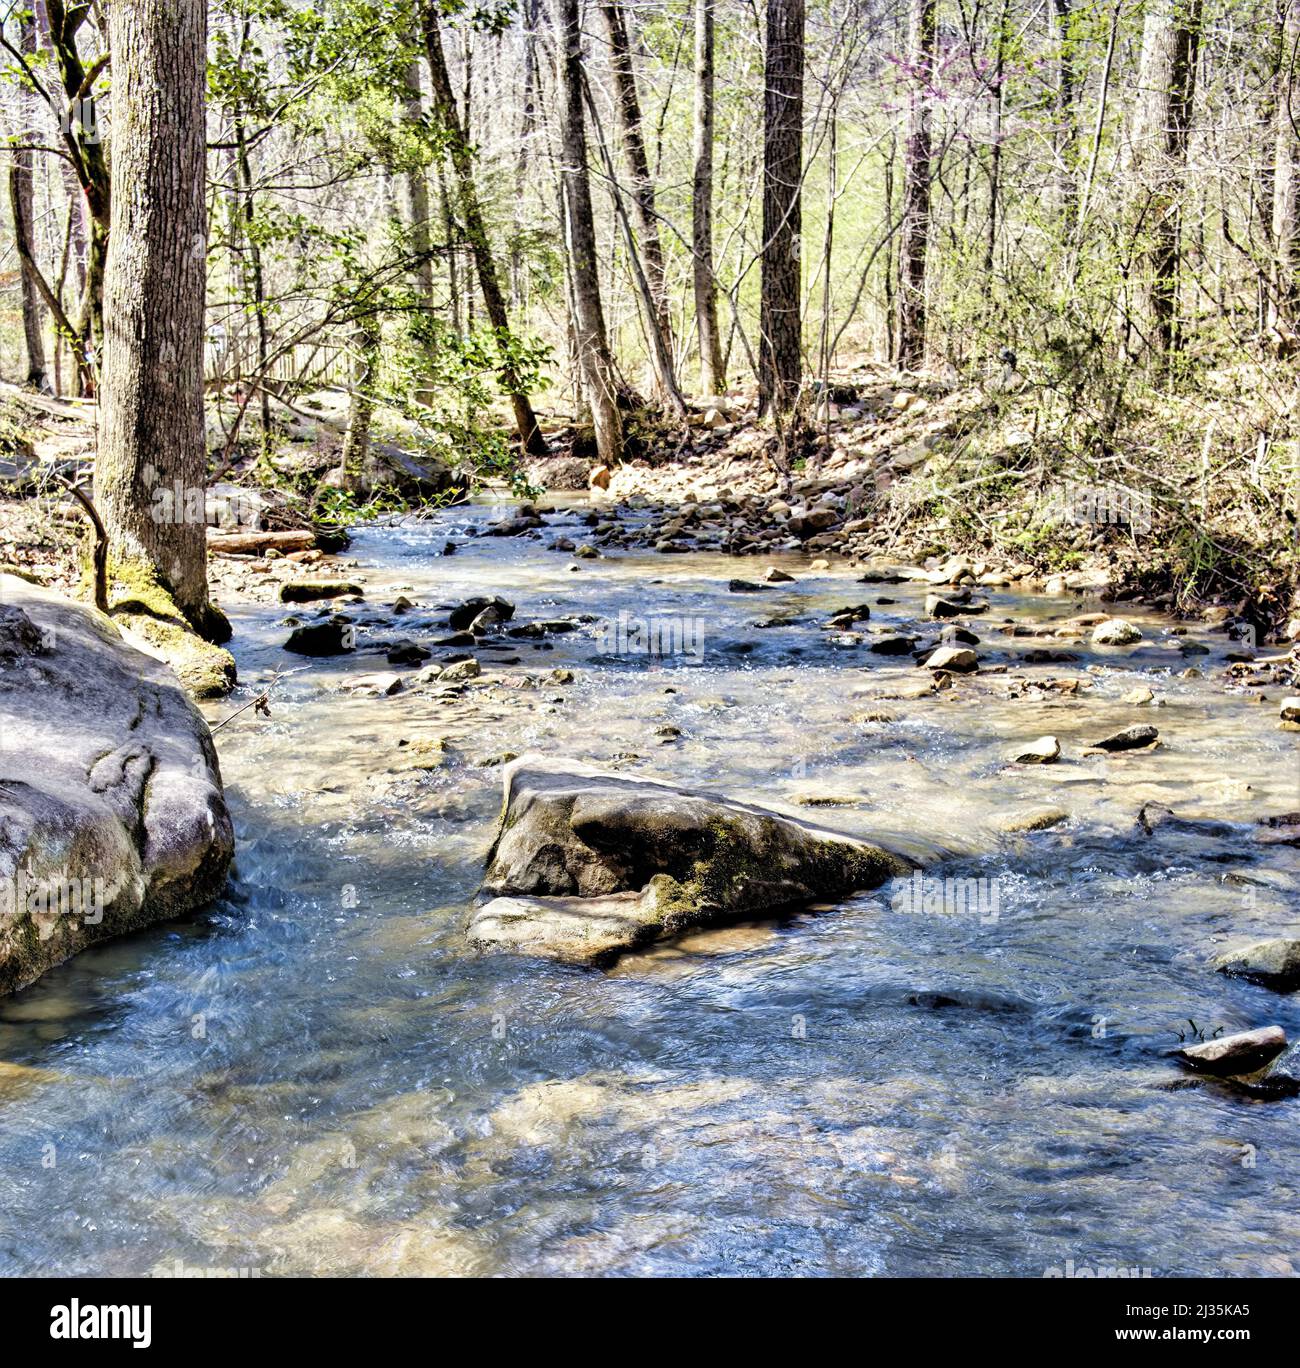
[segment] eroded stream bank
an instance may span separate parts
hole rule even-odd
[[[286,1272],[1041,1273],[1070,1261],[1192,1274],[1294,1274],[1300,1230],[1299,1100],[1259,1101],[1189,1079],[1165,1057],[1193,1021],[1207,1034],[1275,1023],[1300,1035],[1296,998],[1210,972],[1208,959],[1231,944],[1298,931],[1300,858],[1262,819],[1298,809],[1295,736],[1277,729],[1277,689],[1224,691],[1226,636],[1125,609],[1145,638],[1129,648],[1001,633],[1005,625],[1053,627],[1102,606],[1079,598],[1021,598],[991,587],[978,621],[980,672],[933,692],[911,658],[869,651],[888,632],[934,640],[922,584],[865,584],[782,558],[794,581],[732,593],[766,564],[704,554],[572,560],[528,540],[467,537],[489,514],[467,507],[430,526],[362,532],[352,552],[368,606],[351,606],[359,652],[316,660],[287,655],[284,605],[231,602],[243,690],[208,714],[221,719],[281,671],[267,719],[246,713],[217,735],[241,847],[232,895],[199,922],[168,925],[85,954],[0,1005],[0,1265],[7,1272],[151,1272],[183,1266]],[[889,838],[928,863],[919,898],[910,881],[793,915],[703,932],[594,971],[470,949],[463,931],[501,799],[499,760],[533,750],[628,769],[808,816],[850,834]],[[470,680],[411,685],[421,666],[391,667],[375,643],[447,635],[435,606],[498,593],[517,607],[512,625],[592,614],[573,631],[505,639]],[[1159,728],[1158,749],[1084,756],[1091,743],[1139,723]],[[1048,733],[1062,745],[1055,764],[1007,765],[1009,754]],[[655,621],[684,649],[654,657],[632,644]],[[358,675],[397,672],[408,682],[391,697],[356,691]],[[974,900],[940,910],[943,879],[976,880]],[[862,604],[868,621],[828,632],[834,610]],[[1033,649],[1076,655],[1026,664]]]

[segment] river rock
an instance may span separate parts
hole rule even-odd
[[[387,651],[386,658],[388,663],[398,665],[417,665],[429,658],[432,653],[430,649],[414,641],[404,639],[394,643]]]
[[[1045,735],[1028,744],[1014,756],[1015,762],[1022,764],[1041,764],[1054,762],[1060,756],[1060,744],[1058,738],[1052,735]]]
[[[280,601],[287,603],[300,603],[351,595],[360,596],[364,594],[363,588],[354,583],[343,581],[294,581],[283,584],[280,589]]]
[[[216,755],[206,723],[165,664],[129,646],[107,617],[12,576],[0,578],[0,994],[19,989],[83,948],[119,934],[194,911],[212,901],[224,884],[234,842]]]
[[[1282,723],[1300,723],[1300,696],[1290,696],[1283,699],[1280,708],[1280,719]]]
[[[783,570],[774,566],[769,566],[765,572],[763,577],[765,582],[770,583],[787,583],[794,582],[794,576]]]
[[[1290,991],[1300,986],[1300,939],[1276,938],[1258,942],[1222,953],[1212,961],[1212,966],[1219,972],[1283,991]]]
[[[1094,748],[1111,752],[1118,752],[1148,747],[1154,744],[1159,736],[1158,729],[1149,725],[1141,725],[1127,728],[1093,744]]]
[[[514,762],[505,773],[505,804],[501,827],[491,852],[482,891],[493,896],[471,919],[468,936],[479,945],[516,949],[571,962],[588,963],[694,926],[870,888],[912,868],[906,859],[880,847],[750,805],[648,779],[603,771],[575,761],[529,756]]]
[[[978,657],[973,650],[963,647],[940,646],[929,654],[922,663],[924,667],[933,670],[944,670],[957,673],[972,673],[978,669]]]
[[[465,631],[490,607],[497,613],[497,620],[502,622],[511,620],[515,611],[514,606],[500,597],[475,597],[458,604],[449,611],[448,624],[455,632]]]
[[[305,656],[324,657],[351,652],[354,648],[355,638],[353,626],[342,618],[332,618],[326,621],[301,625],[294,629],[284,647],[288,651]]]
[[[1280,1026],[1265,1027],[1183,1047],[1174,1054],[1191,1069],[1221,1077],[1232,1077],[1255,1073],[1267,1066],[1287,1045],[1287,1037]]]
[[[916,644],[917,638],[912,636],[902,635],[888,635],[877,638],[870,643],[868,649],[873,653],[885,655],[902,655],[911,653]]]
[[[1135,625],[1123,619],[1111,618],[1100,623],[1092,630],[1092,644],[1099,646],[1121,646],[1135,643],[1143,639],[1143,634]]]
[[[947,618],[959,616],[968,611],[966,605],[945,598],[937,594],[928,594],[925,601],[925,613],[932,618]]]
[[[460,682],[479,677],[482,672],[478,659],[470,658],[447,665],[442,669],[439,679],[440,683],[451,683]]]

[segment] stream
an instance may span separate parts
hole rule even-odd
[[[216,735],[240,847],[228,895],[209,912],[90,950],[0,1004],[0,1273],[10,1274],[963,1275],[1033,1275],[1105,1264],[1155,1276],[1300,1274],[1300,1100],[1262,1101],[1189,1078],[1167,1056],[1183,1036],[1275,1024],[1300,1037],[1300,1000],[1209,971],[1217,950],[1300,927],[1300,850],[1267,840],[1258,819],[1298,808],[1296,739],[1277,729],[1277,707],[1223,688],[1225,633],[1125,607],[1146,640],[1123,650],[1057,642],[1076,663],[1018,664],[1044,638],[1001,635],[1004,623],[1053,624],[1104,605],[988,590],[977,675],[922,698],[893,697],[925,672],[823,629],[833,608],[869,603],[872,624],[918,630],[926,585],[856,583],[851,572],[809,574],[806,558],[634,553],[578,562],[531,539],[471,536],[496,510],[473,504],[424,523],[360,530],[352,548],[372,613],[402,594],[427,609],[494,592],[517,606],[514,623],[590,613],[580,630],[478,653],[485,675],[455,696],[427,688],[370,698],[342,690],[362,672],[387,670],[382,653],[311,660],[284,653],[286,607],[229,599],[242,685],[232,700],[204,708],[215,723],[280,672],[267,719],[248,710]],[[581,759],[761,803],[844,832],[881,839],[926,861],[925,875],[831,904],[691,934],[596,970],[471,949],[463,932],[502,799],[501,756],[533,751]],[[1125,726],[1156,724],[1163,745],[1152,751],[1082,757],[1085,746]],[[1008,766],[1009,751],[1047,732],[1062,740],[1058,764]],[[637,627],[654,619],[693,648],[656,656],[636,649]],[[771,563],[797,576],[757,594],[727,590]],[[966,906],[927,896],[946,879],[979,880]],[[1144,804],[1171,808],[1181,821],[1138,823]],[[1029,688],[1022,681],[1078,679],[1079,693]],[[1146,684],[1163,706],[1121,701]],[[442,742],[441,764],[409,765]]]

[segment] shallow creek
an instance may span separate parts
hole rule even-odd
[[[1001,624],[1062,621],[1099,604],[989,592],[990,612],[973,622],[985,672],[921,699],[888,697],[923,674],[911,661],[829,641],[828,610],[868,602],[872,625],[914,626],[924,587],[861,583],[785,559],[798,581],[747,594],[727,592],[731,577],[757,578],[768,561],[642,554],[576,562],[529,539],[464,537],[490,510],[452,510],[437,525],[363,530],[352,549],[375,611],[403,593],[421,609],[497,592],[518,606],[514,623],[576,614],[666,620],[699,637],[702,658],[602,652],[599,626],[479,655],[485,674],[454,697],[432,688],[367,699],[340,690],[361,672],[388,669],[381,653],[311,661],[285,654],[284,607],[231,602],[243,688],[208,716],[222,719],[280,669],[268,720],[248,711],[217,734],[241,847],[229,896],[208,915],[125,939],[81,956],[0,1005],[0,1273],[142,1274],[201,1268],[250,1273],[1021,1274],[1103,1264],[1167,1274],[1300,1274],[1300,1101],[1257,1101],[1188,1080],[1166,1056],[1193,1022],[1207,1034],[1276,1023],[1300,1037],[1299,1001],[1207,970],[1219,948],[1300,927],[1300,851],[1264,840],[1258,818],[1298,808],[1296,738],[1277,730],[1277,708],[1223,688],[1224,633],[1190,626],[1210,654],[1184,659],[1166,621],[1133,609],[1147,640],[1125,650],[1059,642],[1078,662],[1018,666],[1044,639],[1001,636]],[[462,933],[501,802],[500,755],[534,750],[625,768],[769,805],[847,832],[883,837],[928,861],[927,878],[981,879],[974,906],[952,909],[896,886],[772,919],[698,933],[596,971],[470,950]],[[1125,726],[1150,722],[1164,743],[1152,752],[1082,757],[1085,746]],[[1058,764],[1007,767],[1015,746],[1048,732],[1062,740]],[[1202,825],[1140,826],[1143,804],[1161,804]],[[1033,680],[1079,679],[1080,693],[1007,693]],[[408,756],[442,737],[447,751],[436,769],[410,769]],[[1059,813],[1048,829],[1008,833],[1009,817]],[[430,639],[415,615],[376,636]],[[1120,700],[1141,684],[1160,702],[1138,707]]]

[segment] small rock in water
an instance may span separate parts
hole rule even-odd
[[[285,645],[284,649],[296,654],[319,657],[348,653],[354,649],[354,630],[351,624],[338,619],[332,619],[325,622],[303,625],[294,629]]]
[[[747,593],[762,592],[766,586],[760,583],[739,579],[731,579],[728,585],[729,591],[733,593]]]
[[[1143,634],[1135,625],[1123,619],[1111,618],[1098,624],[1093,630],[1092,641],[1094,645],[1107,646],[1119,646],[1131,644],[1143,640]]]
[[[917,638],[909,636],[897,635],[891,635],[878,638],[870,644],[869,650],[874,653],[885,655],[900,655],[909,654],[915,646]]]
[[[407,640],[396,642],[388,651],[386,656],[388,663],[398,665],[408,665],[419,664],[431,656],[431,651],[415,642]]]
[[[1280,711],[1280,718],[1282,726],[1287,729],[1292,729],[1300,727],[1300,696],[1288,696],[1282,700]]]
[[[1300,939],[1276,938],[1259,942],[1220,954],[1211,963],[1218,972],[1283,991],[1290,991],[1300,986]]]
[[[925,611],[928,616],[935,618],[946,618],[960,616],[968,611],[966,605],[955,602],[936,594],[931,594],[926,596]]]
[[[456,632],[467,630],[484,611],[490,607],[494,609],[500,621],[508,621],[513,617],[515,609],[513,605],[498,596],[471,598],[453,607],[449,613],[448,624]]]
[[[1222,1077],[1233,1077],[1259,1072],[1287,1047],[1287,1037],[1280,1026],[1272,1026],[1215,1039],[1199,1044],[1186,1046],[1175,1052],[1177,1058],[1194,1070]]]
[[[1138,687],[1131,690],[1122,697],[1121,702],[1132,705],[1141,705],[1153,702],[1154,694],[1152,690],[1146,687]]]
[[[295,581],[283,584],[280,589],[280,601],[288,603],[298,603],[339,597],[347,595],[363,595],[363,589],[354,583],[342,581]]]
[[[1095,743],[1093,748],[1113,752],[1117,752],[1148,747],[1156,742],[1159,734],[1157,728],[1146,725],[1127,728]]]
[[[1027,809],[1009,814],[1001,820],[1000,825],[1002,830],[1008,833],[1023,833],[1047,830],[1069,819],[1069,813],[1060,808]]]
[[[769,566],[765,572],[764,579],[767,583],[785,583],[794,582],[795,577],[785,571],[773,566]]]
[[[403,687],[403,682],[400,676],[394,673],[377,673],[355,677],[345,686],[348,692],[374,697],[390,696],[401,691]]]
[[[1026,764],[1042,764],[1054,762],[1060,756],[1060,744],[1058,738],[1052,735],[1044,735],[1029,744],[1014,757],[1015,763]]]
[[[975,652],[969,648],[941,646],[931,653],[923,663],[925,668],[960,673],[971,673],[978,669],[978,658]]]
[[[481,676],[481,667],[476,659],[471,658],[447,666],[441,673],[440,682],[446,683],[463,681]]]

